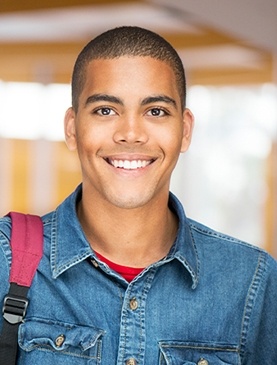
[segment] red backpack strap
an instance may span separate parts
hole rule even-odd
[[[2,310],[4,318],[2,332],[0,338],[0,365],[11,365],[16,364],[17,348],[18,328],[26,313],[27,307],[29,302],[27,298],[27,293],[37,269],[43,253],[43,225],[40,217],[32,215],[27,215],[20,213],[12,212],[7,215],[10,216],[12,222],[11,241],[12,260],[10,274],[10,286],[8,294],[4,298],[3,310]]]
[[[10,275],[10,283],[15,283],[19,285],[28,287],[30,286],[42,256],[43,248],[43,227],[41,219],[39,216],[19,213],[15,212],[10,212],[9,215],[12,221],[11,244],[12,256],[12,261]]]

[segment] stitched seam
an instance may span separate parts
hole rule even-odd
[[[206,350],[213,351],[230,352],[238,352],[238,349],[234,348],[223,348],[217,347],[199,346],[181,345],[162,345],[162,347],[167,348],[182,348],[189,349]]]
[[[247,338],[251,317],[253,307],[258,291],[265,268],[265,253],[261,252],[253,278],[247,294],[244,310],[242,321],[241,336],[240,345],[241,355],[243,358],[245,351]]]
[[[254,250],[255,251],[261,252],[265,252],[264,250],[259,247],[254,246],[248,243],[228,235],[216,231],[210,230],[207,226],[206,229],[205,229],[195,224],[191,221],[189,223],[192,229],[201,234],[208,235],[208,236],[218,238],[223,240],[227,242],[230,242],[245,246],[250,248]]]
[[[190,229],[189,232],[191,239],[192,243],[193,241],[193,246],[197,263],[197,268],[196,277],[187,262],[187,268],[194,280],[194,282],[192,286],[192,289],[195,289],[197,286],[199,281],[200,269],[200,261],[196,245],[194,237]]]

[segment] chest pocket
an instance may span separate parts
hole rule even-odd
[[[19,331],[19,364],[40,364],[47,365],[82,364],[97,365],[101,364],[101,350],[102,338],[104,331],[92,327],[40,320],[31,320],[21,324]]]
[[[160,348],[160,365],[239,365],[241,364],[238,352],[236,348],[231,346],[222,345],[197,343],[177,342],[162,342],[159,344]]]

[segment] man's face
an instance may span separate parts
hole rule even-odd
[[[95,202],[100,201],[125,209],[136,208],[168,196],[170,177],[180,152],[188,148],[191,137],[193,117],[189,110],[182,111],[182,107],[174,74],[170,66],[164,62],[148,57],[129,57],[125,56],[115,59],[102,59],[94,60],[87,66],[86,82],[79,99],[79,106],[77,114],[70,108],[65,117],[66,140],[70,150],[78,149],[83,177],[83,190],[86,195],[91,197]]]

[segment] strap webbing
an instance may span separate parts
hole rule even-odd
[[[21,322],[20,320],[15,323],[11,323],[4,319],[3,323],[2,332],[0,338],[0,365],[15,365],[17,356],[18,336],[18,329]],[[5,298],[9,297],[13,297],[25,299],[29,288],[25,287],[17,286],[17,284],[12,283],[10,286],[9,293]],[[17,308],[13,306],[14,311],[15,313]]]
[[[12,261],[10,275],[10,286],[9,291],[4,299],[3,312],[3,326],[0,338],[0,365],[16,365],[18,334],[18,328],[24,317],[28,304],[27,293],[41,258],[43,250],[43,225],[40,217],[31,215],[26,215],[19,213],[11,212],[9,215],[12,221],[11,243],[12,257]]]
[[[43,226],[40,216],[12,212],[8,214],[12,220],[11,246],[12,252],[12,262],[10,274],[10,283],[16,283],[22,286],[30,286],[41,258],[43,249]]]

